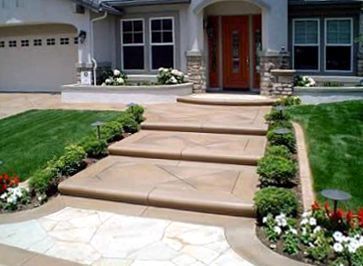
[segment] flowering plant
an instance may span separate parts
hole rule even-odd
[[[0,195],[4,193],[8,188],[10,188],[18,186],[19,181],[19,177],[15,175],[13,176],[8,175],[10,174],[5,173],[1,175],[0,176]]]
[[[315,80],[312,77],[308,76],[297,76],[295,79],[295,86],[304,87],[314,87],[316,84]]]
[[[157,77],[158,83],[163,85],[170,84],[181,84],[185,82],[185,77],[184,73],[176,69],[168,68],[159,68]]]
[[[126,74],[117,69],[114,69],[113,71],[113,75],[112,75],[105,79],[104,83],[102,83],[102,86],[121,86],[126,84],[127,76]]]
[[[6,210],[15,210],[17,209],[19,204],[26,204],[30,201],[30,197],[29,190],[18,186],[19,187],[9,187],[0,197],[0,207],[1,207]]]

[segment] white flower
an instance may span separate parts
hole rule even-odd
[[[169,81],[171,82],[169,83],[176,84],[177,84],[178,81],[177,80],[174,76],[172,76]]]
[[[3,193],[0,197],[0,199],[5,200],[7,198],[8,194],[9,193]]]
[[[284,214],[281,214],[277,216],[276,215],[275,220],[278,226],[283,227],[287,226],[287,222],[286,217]]]
[[[311,215],[312,214],[311,211],[307,211],[309,212],[304,212],[302,215],[303,218],[309,218]]]
[[[175,69],[174,68],[171,72],[172,75],[178,76],[179,75],[179,71]]]
[[[262,221],[264,225],[265,224],[266,224],[268,220],[268,218],[267,217],[263,217]]]
[[[302,229],[302,234],[303,236],[307,235],[307,230],[304,226]]]
[[[111,79],[110,80],[109,78],[105,80],[106,85],[107,84],[110,84],[112,82]]]
[[[351,253],[355,253],[356,251],[359,247],[359,243],[358,241],[354,239],[355,240],[351,240],[351,241],[348,245],[348,251]]]
[[[124,79],[120,77],[116,79],[116,82],[120,84],[124,84]]]
[[[165,68],[161,67],[158,69],[158,72],[162,72],[164,69]]]
[[[316,226],[317,222],[315,218],[313,217],[312,216],[309,220],[309,224],[312,226]]]
[[[118,69],[114,69],[113,73],[115,77],[116,76],[119,76],[121,73]]]
[[[309,220],[306,218],[304,218],[300,223],[301,225],[305,225],[309,223]]]
[[[319,226],[317,226],[313,231],[314,234],[319,233],[317,232],[321,231],[321,227]]]
[[[345,238],[343,234],[341,232],[337,231],[335,233],[334,231],[333,237],[335,241],[339,243],[343,242],[344,238]]]
[[[360,248],[361,247],[363,247],[363,236],[360,236],[359,241]]]
[[[292,228],[291,227],[290,231],[292,234],[297,235],[298,233],[296,229]]]
[[[280,227],[279,226],[275,226],[273,229],[276,234],[279,235],[283,232],[282,231]]]
[[[343,247],[341,243],[335,243],[333,246],[334,251],[337,253],[341,253],[343,251]]]

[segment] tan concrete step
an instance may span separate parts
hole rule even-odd
[[[192,104],[207,105],[215,105],[236,106],[266,106],[273,105],[276,100],[272,98],[264,96],[258,95],[229,94],[213,93],[207,93],[205,94],[195,94],[187,96],[182,96],[177,98],[178,103],[179,102]]]
[[[109,156],[76,175],[61,183],[58,188],[61,193],[67,195],[92,198],[153,206],[213,213],[251,217],[255,215],[253,204],[253,196],[256,190],[258,181],[255,167],[249,166],[167,160],[138,158],[119,156]]]
[[[262,136],[217,134],[205,133],[178,132],[168,131],[161,131],[143,130],[123,140],[109,146],[109,150],[110,154],[115,155],[166,159],[194,161],[224,163],[252,165],[256,165],[258,160],[263,156],[266,144],[266,138]]]
[[[264,116],[270,111],[271,106],[254,107],[218,106],[196,105],[178,103],[176,104],[164,104],[149,106],[146,110],[146,120],[142,125],[142,129],[154,130],[177,131],[194,132],[211,133],[234,134],[242,134],[265,135],[269,126],[265,122]]]

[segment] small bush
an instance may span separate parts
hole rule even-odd
[[[297,96],[284,96],[280,98],[279,98],[274,105],[276,106],[278,105],[287,106],[291,106],[300,105],[301,103],[301,99]]]
[[[107,142],[104,140],[98,140],[95,136],[93,137],[88,137],[83,140],[80,144],[83,148],[87,154],[88,157],[95,158],[101,158],[107,155]]]
[[[274,121],[269,123],[269,130],[273,130],[279,128],[287,128],[292,130],[293,129],[293,125],[290,121],[284,120],[280,120],[282,121]]]
[[[119,122],[122,126],[123,131],[129,133],[134,133],[138,131],[139,129],[139,125],[135,119],[134,116],[129,113],[125,112],[124,112],[117,118],[117,122]]]
[[[144,117],[143,116],[144,112],[144,108],[142,106],[138,105],[132,105],[127,108],[126,112],[132,115],[137,123],[140,123],[144,121]]]
[[[122,123],[121,123],[118,121],[109,121],[111,122],[106,122],[101,128],[101,139],[105,140],[106,142],[110,142],[115,141],[121,139],[121,135],[123,132]]]
[[[267,155],[258,162],[257,172],[260,177],[260,181],[263,186],[287,186],[291,184],[296,176],[297,170],[295,162],[290,159],[285,158],[271,155]]]
[[[282,134],[277,134],[273,131],[276,129],[272,129],[267,133],[267,137],[271,145],[282,145],[287,147],[290,151],[290,152],[295,153],[296,149],[296,142],[295,137],[293,132],[291,130],[291,133],[280,135]]]
[[[266,114],[265,117],[266,121],[271,122],[269,123],[280,121],[286,121],[290,119],[290,115],[285,111],[279,111],[275,109],[272,109],[270,113]]]
[[[267,216],[268,214],[277,215],[283,212],[287,216],[296,216],[298,208],[298,201],[293,191],[284,188],[268,187],[269,188],[264,188],[260,190],[256,193],[254,198],[255,204],[258,214],[260,218]]]
[[[46,193],[49,188],[53,182],[53,181],[58,175],[58,171],[59,170],[54,167],[49,166],[45,168],[37,171],[36,171],[32,177],[30,178],[29,183],[30,188],[36,192],[38,194],[42,194]]]
[[[272,145],[267,148],[266,155],[281,157],[288,159],[290,159],[292,158],[292,154],[289,149],[285,146],[279,145]]]
[[[49,162],[48,166],[52,167],[53,166],[58,170],[61,175],[64,175],[69,176],[74,174],[85,167],[85,162],[84,164],[83,160],[86,156],[86,152],[85,151],[81,146],[77,145],[70,145],[65,148],[64,156],[63,154],[58,160]]]

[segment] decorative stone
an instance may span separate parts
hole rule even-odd
[[[189,51],[186,56],[187,58],[187,71],[189,79],[189,81],[193,83],[193,93],[205,93],[206,91],[206,85],[205,68],[203,64],[203,58],[201,53],[199,52]]]

